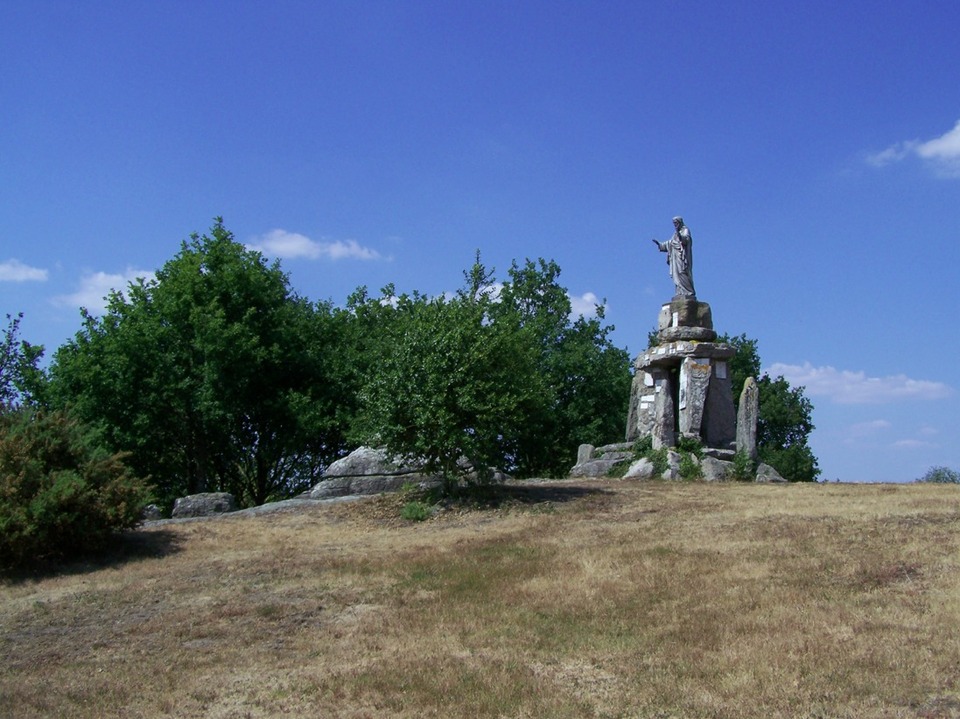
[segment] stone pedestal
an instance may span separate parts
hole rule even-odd
[[[680,340],[685,340],[711,342],[716,339],[717,335],[713,328],[711,307],[706,303],[700,302],[695,299],[675,299],[669,303],[662,306],[658,320],[658,338],[661,344]]]
[[[661,308],[658,326],[659,344],[636,357],[626,437],[628,443],[648,434],[652,437],[654,448],[676,445],[680,437],[695,438],[707,447],[730,449],[736,444],[736,419],[732,391],[727,362],[735,353],[734,347],[717,342],[709,305],[692,299],[675,299]]]

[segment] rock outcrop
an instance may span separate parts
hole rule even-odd
[[[175,502],[171,516],[175,518],[202,517],[233,512],[238,509],[236,499],[232,494],[223,492],[203,493],[178,498]]]

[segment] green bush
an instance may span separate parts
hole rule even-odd
[[[755,463],[746,452],[742,450],[738,450],[733,457],[733,467],[731,476],[734,480],[741,481],[754,481],[756,474],[756,468]]]
[[[678,471],[680,477],[685,480],[695,480],[703,477],[703,472],[700,464],[697,460],[697,456],[693,453],[684,451],[681,455]]]
[[[917,481],[921,482],[938,483],[947,483],[960,484],[960,472],[945,466],[933,466]]]
[[[429,518],[431,514],[431,510],[429,506],[422,502],[418,501],[412,501],[405,504],[401,511],[401,517],[406,520],[413,521],[423,521]]]
[[[681,436],[678,442],[677,451],[682,454],[693,454],[699,459],[703,459],[703,446],[700,440],[691,437]]]
[[[0,413],[0,568],[15,568],[38,562],[61,559],[102,548],[115,531],[135,526],[139,521],[144,507],[150,500],[149,490],[142,480],[131,475],[121,455],[107,453],[93,441],[91,433],[63,412],[44,413],[24,409]]]
[[[656,450],[651,449],[646,452],[646,458],[650,460],[653,466],[654,476],[659,477],[669,469],[668,448],[662,447]]]

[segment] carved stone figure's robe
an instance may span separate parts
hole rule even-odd
[[[664,242],[658,242],[659,250],[668,254],[667,262],[669,266],[671,276],[675,285],[677,297],[695,297],[695,292],[692,274],[692,237],[688,228],[684,225],[668,240]]]

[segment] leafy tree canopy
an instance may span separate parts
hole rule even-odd
[[[46,377],[38,366],[45,350],[42,346],[34,345],[19,339],[19,327],[23,316],[21,312],[15,318],[8,314],[6,318],[8,323],[0,340],[0,410],[8,410],[26,404],[32,404],[42,395]]]
[[[919,482],[960,484],[960,472],[951,468],[944,466],[933,466],[922,477],[917,480]]]
[[[310,484],[326,462],[343,450],[343,436],[335,422],[335,381],[330,381],[333,314],[328,304],[313,305],[293,294],[278,264],[268,265],[260,253],[245,249],[217,219],[208,236],[193,236],[151,281],[138,280],[123,292],[112,292],[102,318],[83,311],[84,328],[57,352],[51,369],[53,398],[62,405],[72,405],[81,418],[96,425],[111,448],[131,452],[131,462],[140,474],[151,477],[162,499],[168,503],[181,494],[217,490],[234,492],[243,503],[261,503],[274,495],[284,495]]]
[[[568,292],[558,283],[559,266],[542,260],[511,266],[508,281],[499,284],[478,256],[455,297],[429,299],[420,295],[393,297],[393,287],[387,287],[379,300],[371,300],[363,293],[355,296],[353,305],[357,322],[375,324],[378,328],[376,363],[362,392],[361,435],[368,441],[380,440],[396,453],[420,458],[450,475],[458,473],[458,458],[467,458],[474,467],[498,466],[521,476],[565,473],[572,466],[578,443],[610,441],[620,435],[629,391],[630,376],[627,352],[613,347],[607,337],[612,328],[602,326],[602,307],[596,318],[571,320]]]
[[[793,481],[815,481],[820,473],[817,460],[808,444],[809,435],[814,429],[812,418],[813,405],[805,395],[802,387],[793,388],[783,376],[772,378],[766,374],[760,377],[761,365],[757,341],[742,334],[738,336],[721,335],[716,341],[732,345],[737,352],[728,364],[730,373],[735,402],[739,403],[739,396],[746,378],[750,376],[757,378],[759,397],[759,409],[757,439],[759,460],[771,465],[786,479]]]

